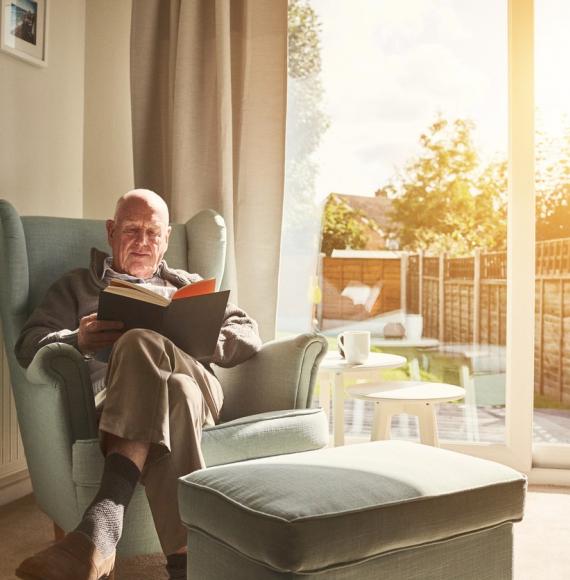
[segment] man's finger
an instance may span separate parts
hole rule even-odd
[[[109,330],[121,330],[124,326],[123,322],[119,321],[114,321],[94,320],[88,324],[88,328],[89,332],[98,333],[103,332]]]

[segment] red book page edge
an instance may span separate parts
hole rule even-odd
[[[193,284],[186,285],[175,292],[172,298],[173,300],[206,294],[213,293],[215,290],[215,278],[210,279],[202,280]]]

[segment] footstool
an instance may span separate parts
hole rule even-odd
[[[512,526],[522,518],[526,484],[526,477],[505,466],[438,448],[404,441],[381,441],[266,458],[204,469],[181,478],[179,484],[179,502],[181,518],[188,531],[188,578],[204,580],[241,580],[306,578],[344,580],[390,579],[397,580],[495,580],[512,578]]]

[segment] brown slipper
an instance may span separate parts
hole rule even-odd
[[[101,580],[105,579],[112,580],[114,575],[115,551],[105,559],[87,535],[80,532],[75,531],[70,533],[61,541],[23,561],[16,571],[16,576],[25,580]]]

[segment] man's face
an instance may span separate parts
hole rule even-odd
[[[108,241],[112,249],[113,261],[113,266],[116,271],[144,279],[152,277],[164,255],[167,248],[170,228],[162,211],[141,199],[133,199],[124,204],[116,216],[115,220],[107,220]]]

